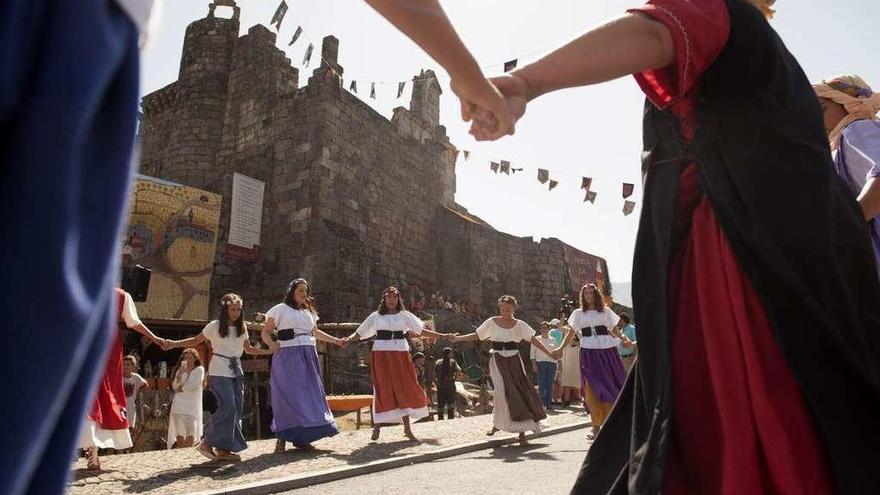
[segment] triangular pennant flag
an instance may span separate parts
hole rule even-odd
[[[314,46],[311,42],[307,48],[304,57],[303,61],[303,65],[306,67],[309,65],[311,56],[313,52]]]
[[[591,186],[592,180],[592,178],[587,177],[583,177],[582,180],[582,184],[581,188],[587,191],[589,191]]]
[[[275,12],[269,25],[276,25],[276,30],[280,32],[281,25],[284,18],[287,12],[288,8],[286,1],[282,0]]]
[[[508,161],[501,161],[500,164],[500,171],[505,174],[510,175],[510,162]]]
[[[514,59],[504,63],[504,71],[505,73],[510,71],[517,67],[517,59]]]
[[[627,216],[631,214],[634,210],[635,204],[635,202],[627,200],[626,200],[623,207],[623,212],[625,216]]]
[[[538,169],[537,180],[542,184],[546,184],[549,179],[549,171],[545,169]]]
[[[588,191],[590,190],[586,191],[584,202],[590,202],[591,204],[595,202],[597,195],[598,194],[594,191]]]
[[[298,26],[288,46],[292,46],[298,39],[301,35],[303,31],[301,27],[302,26]]]
[[[457,162],[459,156],[460,150],[457,150],[457,148],[454,152],[454,162]]]
[[[357,84],[355,80],[352,80],[350,84],[349,90],[353,92],[353,93],[357,93]]]
[[[633,194],[634,186],[634,184],[630,183],[623,183],[623,198],[625,199],[629,197]]]
[[[469,160],[470,152],[466,150],[463,151],[464,156],[464,160],[467,161]]]
[[[495,162],[491,162],[490,166],[491,170],[495,173],[499,173],[498,172],[500,165],[499,163]]]
[[[553,190],[558,185],[558,181],[554,180],[550,180],[549,183],[549,190]]]
[[[374,81],[371,85],[370,98],[375,99],[376,97],[376,86]]]
[[[399,99],[402,95],[404,91],[405,85],[407,83],[403,82],[400,82],[398,85],[397,99],[398,97]]]

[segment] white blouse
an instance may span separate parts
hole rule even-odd
[[[524,340],[530,342],[536,331],[525,322],[517,319],[514,327],[507,329],[497,325],[494,317],[486,320],[475,332],[480,340],[489,340],[493,342],[519,342]],[[505,357],[513,356],[518,354],[518,350],[493,350],[489,351]]]
[[[610,334],[611,330],[617,325],[620,320],[619,316],[609,307],[605,307],[603,311],[587,310],[577,309],[573,311],[569,317],[568,321],[571,327],[580,339],[580,344],[581,348],[594,349],[603,349],[616,347],[619,343],[619,339]],[[597,335],[592,327],[603,326],[607,327],[609,335]],[[587,333],[582,332],[583,328],[587,328]]]
[[[312,332],[319,319],[318,315],[307,309],[295,309],[283,303],[274,306],[266,313],[266,317],[271,319],[275,322],[275,326],[277,330],[293,329],[297,335],[293,340],[278,340],[280,347],[303,346],[316,346],[316,339]]]
[[[198,366],[189,372],[185,373],[180,373],[174,383],[173,388],[182,388],[182,391],[176,391],[173,397],[170,413],[174,414],[179,414],[193,416],[198,416],[202,410],[202,394],[204,375],[205,371],[202,366]]]
[[[365,319],[356,331],[361,340],[370,338],[376,335],[378,330],[400,331],[405,333],[410,332],[420,336],[424,327],[424,322],[413,314],[407,311],[401,311],[394,314],[386,314],[384,315],[374,312]],[[403,339],[381,340],[377,339],[374,341],[372,351],[394,351],[409,352],[410,348],[405,338]]]

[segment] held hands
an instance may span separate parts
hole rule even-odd
[[[341,337],[343,338],[338,338],[335,343],[341,348],[344,348],[348,346],[351,340],[350,337]]]
[[[463,120],[472,122],[470,133],[479,141],[496,140],[508,134],[512,135],[515,131],[515,123],[524,115],[528,98],[529,89],[525,80],[515,75],[504,75],[488,80],[490,90],[479,90],[474,83],[470,86],[460,85],[457,81],[453,81],[452,88],[461,101],[461,110]],[[495,97],[500,96],[503,105],[499,105]]]

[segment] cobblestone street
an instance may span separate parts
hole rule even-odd
[[[102,457],[102,472],[87,472],[84,459],[78,459],[73,466],[74,477],[69,494],[74,495],[104,495],[125,493],[180,494],[222,488],[240,484],[365,464],[373,461],[421,453],[486,439],[485,433],[491,425],[491,414],[447,421],[424,422],[414,425],[413,430],[422,442],[416,443],[406,440],[400,426],[383,428],[379,442],[371,442],[369,428],[345,432],[315,444],[318,450],[313,452],[288,451],[282,454],[273,454],[275,440],[250,441],[249,448],[242,453],[243,461],[233,464],[206,460],[193,449],[148,452]],[[542,423],[544,427],[560,426],[586,422],[587,418],[581,407],[572,407],[550,413]]]

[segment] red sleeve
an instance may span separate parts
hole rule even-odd
[[[675,63],[664,69],[649,70],[635,74],[636,80],[651,101],[659,107],[663,108],[685,96],[694,86],[702,74],[713,62],[720,53],[727,41],[730,27],[728,11],[724,0],[650,0],[643,6],[627,12],[644,14],[665,25],[671,33],[675,47]]]

